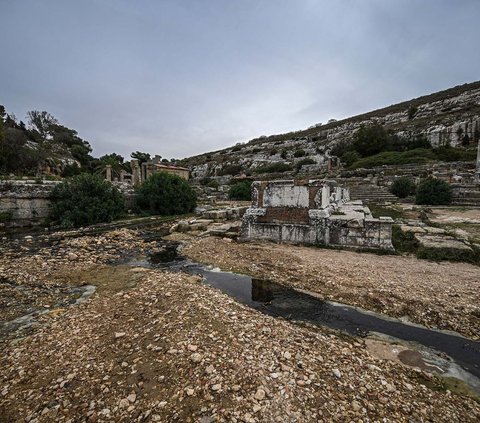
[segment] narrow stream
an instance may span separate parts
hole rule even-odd
[[[252,278],[248,276],[223,271],[191,262],[178,254],[178,244],[167,244],[164,251],[150,256],[148,259],[130,260],[129,265],[166,268],[175,271],[182,271],[203,276],[204,283],[219,289],[234,298],[241,303],[261,312],[276,317],[282,317],[286,319],[312,323],[343,331],[356,336],[370,336],[374,334],[384,338],[405,341],[409,344],[414,345],[416,350],[422,350],[428,367],[438,369],[437,373],[458,378],[465,381],[480,394],[480,343],[450,332],[429,329],[419,325],[412,324],[347,305],[322,300],[313,295],[286,287],[274,282]]]

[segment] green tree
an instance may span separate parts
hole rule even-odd
[[[116,153],[112,153],[101,156],[98,160],[96,164],[96,174],[104,174],[107,166],[110,165],[112,170],[112,175],[119,177],[122,170],[126,171],[130,170],[129,164],[124,162],[124,157]]]
[[[137,205],[140,210],[151,214],[170,215],[182,214],[193,212],[196,206],[196,195],[194,190],[186,180],[176,175],[165,172],[159,172],[150,177],[138,187],[136,191],[137,197],[136,196]]]
[[[341,161],[348,167],[349,167],[358,160],[360,159],[360,156],[356,151],[350,150],[345,152],[341,155]]]
[[[52,222],[66,228],[94,224],[102,222],[109,222],[116,218],[120,217],[124,210],[124,204],[123,195],[110,183],[97,176],[84,173],[64,180],[61,184],[57,185],[52,192],[51,197],[50,218]]]
[[[366,126],[362,125],[358,131],[354,135],[353,148],[363,157],[367,157],[382,152],[387,144],[388,135],[385,129],[379,124],[372,124],[374,125]]]
[[[394,181],[390,188],[391,193],[395,195],[400,198],[405,198],[415,193],[415,188],[416,188],[415,184],[412,180],[407,177],[400,177]]]
[[[250,200],[251,198],[251,181],[246,180],[244,181],[238,182],[231,186],[229,190],[229,198],[233,200],[246,201]]]
[[[442,180],[436,179],[432,177],[429,177],[420,182],[416,192],[416,198],[415,200],[416,204],[427,205],[447,205],[451,203],[452,195],[452,190],[449,184]]]
[[[49,113],[45,111],[40,111],[34,110],[27,112],[27,116],[30,127],[40,135],[40,140],[43,141],[47,140],[48,137],[52,135],[52,130],[54,125],[58,125],[58,120],[54,116]]]
[[[137,159],[138,160],[140,165],[150,160],[151,157],[149,153],[145,153],[138,151],[130,153],[130,157],[133,159]]]

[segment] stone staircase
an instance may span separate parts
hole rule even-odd
[[[452,205],[460,206],[475,207],[480,207],[480,185],[464,185],[456,184],[452,186]]]
[[[388,188],[371,184],[361,184],[357,185],[353,185],[349,186],[350,190],[350,196],[351,200],[361,200],[365,202],[380,203],[393,202],[397,202],[400,200],[396,196],[389,192]]]

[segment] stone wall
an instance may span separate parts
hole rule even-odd
[[[41,225],[45,223],[48,216],[50,203],[50,195],[53,189],[61,181],[43,181],[39,183],[34,180],[8,180],[6,181],[0,181],[0,228],[5,227],[25,227]],[[128,183],[112,182],[124,195],[125,205],[126,210],[132,210],[135,206],[135,195],[134,188]]]
[[[334,181],[325,180],[315,181],[299,181],[287,180],[285,181],[254,182],[252,190],[252,207],[247,210],[242,220],[241,239],[246,240],[268,240],[306,244],[313,244],[340,247],[392,250],[391,236],[392,218],[373,218],[368,208],[363,206],[361,201],[349,202],[349,190],[341,187]]]
[[[34,226],[44,223],[48,215],[50,202],[49,197],[53,188],[59,183],[56,181],[42,181],[42,183],[36,183],[32,180],[26,180],[22,181],[4,181],[0,182],[0,213],[3,217],[0,225],[6,227],[11,227]]]

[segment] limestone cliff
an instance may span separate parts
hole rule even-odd
[[[339,143],[347,143],[351,141],[355,132],[363,125],[377,123],[399,135],[405,136],[424,135],[434,147],[442,145],[476,145],[480,137],[480,81],[459,86],[360,115],[295,132],[254,139],[245,144],[238,144],[233,147],[184,159],[182,165],[192,168],[192,177],[198,179],[214,176],[218,177],[246,173],[264,174],[283,173],[287,176],[290,173],[310,174],[323,173],[331,163],[332,149]]]

